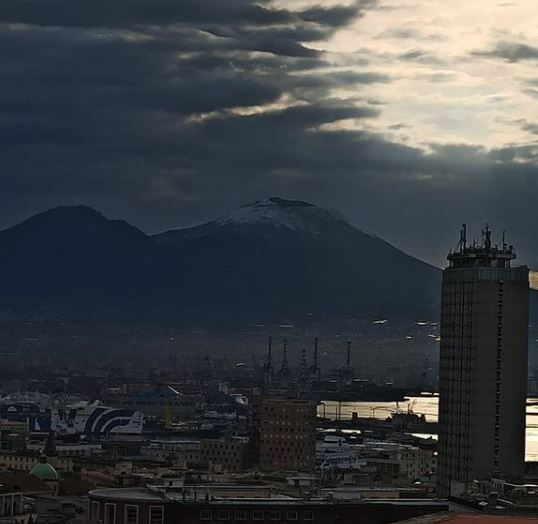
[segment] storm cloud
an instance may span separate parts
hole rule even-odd
[[[510,62],[516,62],[526,60],[538,60],[538,47],[533,46],[523,43],[502,41],[497,43],[493,49],[485,51],[476,51],[475,54],[479,56],[486,56],[498,58],[506,60]]]
[[[401,17],[386,9],[383,1],[329,2],[325,8],[308,1],[198,0],[105,0],[74,2],[67,0],[4,0],[0,5],[0,130],[1,156],[0,227],[6,227],[35,212],[55,205],[78,203],[93,205],[109,216],[125,218],[148,232],[195,224],[227,212],[241,204],[272,195],[302,199],[342,210],[357,226],[376,233],[424,258],[439,264],[461,222],[489,222],[511,229],[526,261],[538,265],[538,250],[529,244],[538,214],[534,201],[538,189],[537,144],[520,136],[491,144],[447,132],[469,117],[460,115],[445,95],[432,99],[431,90],[454,84],[463,108],[467,105],[468,73],[454,68],[455,57],[446,51],[447,35],[401,25]],[[474,61],[504,60],[510,66],[533,59],[534,45],[502,43],[459,50],[457,60],[472,69]],[[529,121],[505,127],[534,137],[536,126]],[[394,24],[378,28],[378,20],[395,15]],[[489,92],[482,94],[479,103],[496,104]],[[522,75],[520,91],[531,82]],[[341,44],[346,34],[350,40],[349,49]]]

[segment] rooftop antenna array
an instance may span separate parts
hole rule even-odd
[[[489,224],[486,224],[485,229],[482,230],[482,236],[483,242],[486,252],[492,251],[491,250],[491,245],[492,247],[491,240],[491,231],[489,227]]]
[[[466,224],[462,224],[462,228],[460,232],[460,240],[458,244],[458,252],[463,253],[465,252],[467,245],[467,228]]]

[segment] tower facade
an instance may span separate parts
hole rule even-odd
[[[512,247],[506,244],[492,245],[490,229],[486,227],[482,234],[482,242],[467,246],[466,233],[464,225],[457,251],[448,256],[449,265],[443,272],[441,318],[439,433],[438,493],[442,496],[449,496],[453,483],[494,477],[511,478],[523,477],[524,471],[525,445],[525,423],[527,379],[529,295],[528,267],[511,267],[516,257]]]
[[[282,398],[260,397],[253,400],[253,441],[255,458],[254,459],[260,469],[266,471],[312,471],[315,467],[316,450],[315,452],[316,414],[317,406],[315,402],[294,398]]]

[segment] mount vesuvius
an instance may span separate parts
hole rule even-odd
[[[355,228],[337,213],[305,202],[272,197],[240,208],[228,216],[195,227],[168,231],[151,236],[123,221],[108,219],[93,209],[83,206],[60,207],[46,211],[0,233],[0,309],[13,314],[60,314],[78,318],[177,323],[186,321],[213,323],[227,321],[239,322],[314,319],[401,317],[406,318],[431,318],[439,313],[440,270],[406,254],[381,239]]]

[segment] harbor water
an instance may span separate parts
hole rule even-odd
[[[357,412],[359,417],[373,417],[379,419],[385,419],[394,412],[400,410],[407,411],[408,409],[419,415],[424,415],[427,421],[436,422],[438,414],[438,396],[421,396],[419,397],[409,397],[406,401],[396,402],[347,402],[325,401],[318,407],[318,415],[331,419],[350,419],[353,412]],[[538,398],[528,398],[526,429],[526,461],[538,461]],[[430,435],[419,435],[426,437]],[[432,435],[434,439],[437,435]]]

